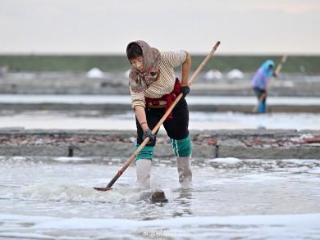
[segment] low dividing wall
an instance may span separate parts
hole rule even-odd
[[[320,131],[273,130],[222,130],[218,131],[192,131],[191,133],[193,144],[193,158],[200,158],[231,157],[249,159],[286,159],[291,158],[314,159],[320,159]],[[12,129],[2,129],[0,132],[0,156],[59,156],[70,157],[74,156],[81,157],[112,157],[125,159],[133,153],[135,146],[135,131],[114,131],[52,130],[34,130]],[[170,158],[174,157],[173,152],[167,136],[159,134],[154,154],[156,158]]]

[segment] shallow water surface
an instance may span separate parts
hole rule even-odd
[[[152,204],[148,197],[149,191],[138,190],[135,185],[135,166],[129,167],[110,192],[96,192],[92,186],[103,186],[110,181],[123,162],[118,159],[45,158],[7,157],[0,157],[0,167],[2,173],[0,177],[0,237],[7,238],[50,239],[81,239],[104,238],[137,239],[144,237],[148,239],[194,238],[201,239],[228,239],[232,238],[243,239],[320,239],[320,160],[243,160],[231,158],[193,160],[193,186],[188,189],[180,189],[174,159],[155,160],[152,175],[152,189],[164,189],[169,202],[164,204]]]
[[[0,128],[15,128],[38,129],[90,129],[113,130],[132,130],[136,129],[135,121],[133,112],[127,112],[119,114],[102,114],[97,111],[74,112],[40,111],[33,111],[29,112],[17,113],[0,112]],[[190,120],[189,129],[194,130],[198,130],[209,129],[213,130],[218,129],[256,129],[260,128],[273,129],[293,129],[302,130],[306,129],[315,130],[320,130],[320,114],[304,113],[279,113],[256,115],[258,114],[248,114],[228,112],[218,112],[214,113],[200,112],[190,112]]]

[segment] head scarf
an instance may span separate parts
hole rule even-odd
[[[271,77],[273,73],[273,70],[275,64],[274,63],[272,60],[266,60],[261,66],[260,68],[262,72],[265,76],[266,77]],[[273,68],[270,68],[271,65]]]
[[[133,66],[132,67],[129,75],[130,81],[129,83],[131,88],[133,92],[139,92],[143,91],[148,88],[148,86],[157,80],[159,74],[160,56],[160,51],[155,48],[150,47],[147,43],[141,40],[135,42],[141,47],[143,55],[143,64],[144,68],[142,72],[137,69]]]
[[[273,68],[270,68],[270,66],[274,67],[274,62],[271,60],[266,60],[259,68],[255,74],[252,79],[252,85],[254,88],[258,88],[264,90],[267,88],[267,84],[271,77],[273,73]]]

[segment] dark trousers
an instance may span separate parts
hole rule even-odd
[[[265,89],[253,88],[253,92],[254,91],[256,96],[257,96],[258,101],[258,105],[257,112],[261,113],[265,113],[266,111],[266,97],[267,99],[266,91]],[[261,99],[262,94],[263,95],[265,95],[265,97]]]
[[[183,97],[174,108],[172,112],[172,118],[167,119],[163,124],[168,136],[173,139],[178,140],[184,139],[184,138],[188,137],[189,133],[188,127],[189,121],[189,113],[188,106],[186,101]],[[165,108],[147,108],[147,106],[145,110],[148,126],[152,130],[162,117],[165,113]],[[139,123],[136,118],[137,134],[137,145],[141,144],[143,141],[143,131]],[[148,143],[147,146],[155,146],[156,140]]]

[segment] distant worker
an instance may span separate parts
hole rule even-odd
[[[254,92],[258,99],[258,105],[255,109],[254,111],[260,113],[265,113],[267,109],[266,102],[267,97],[268,93],[268,84],[272,76],[273,77],[277,77],[277,75],[274,70],[275,66],[274,62],[271,60],[266,60],[259,68],[253,77],[252,82],[252,87]]]

